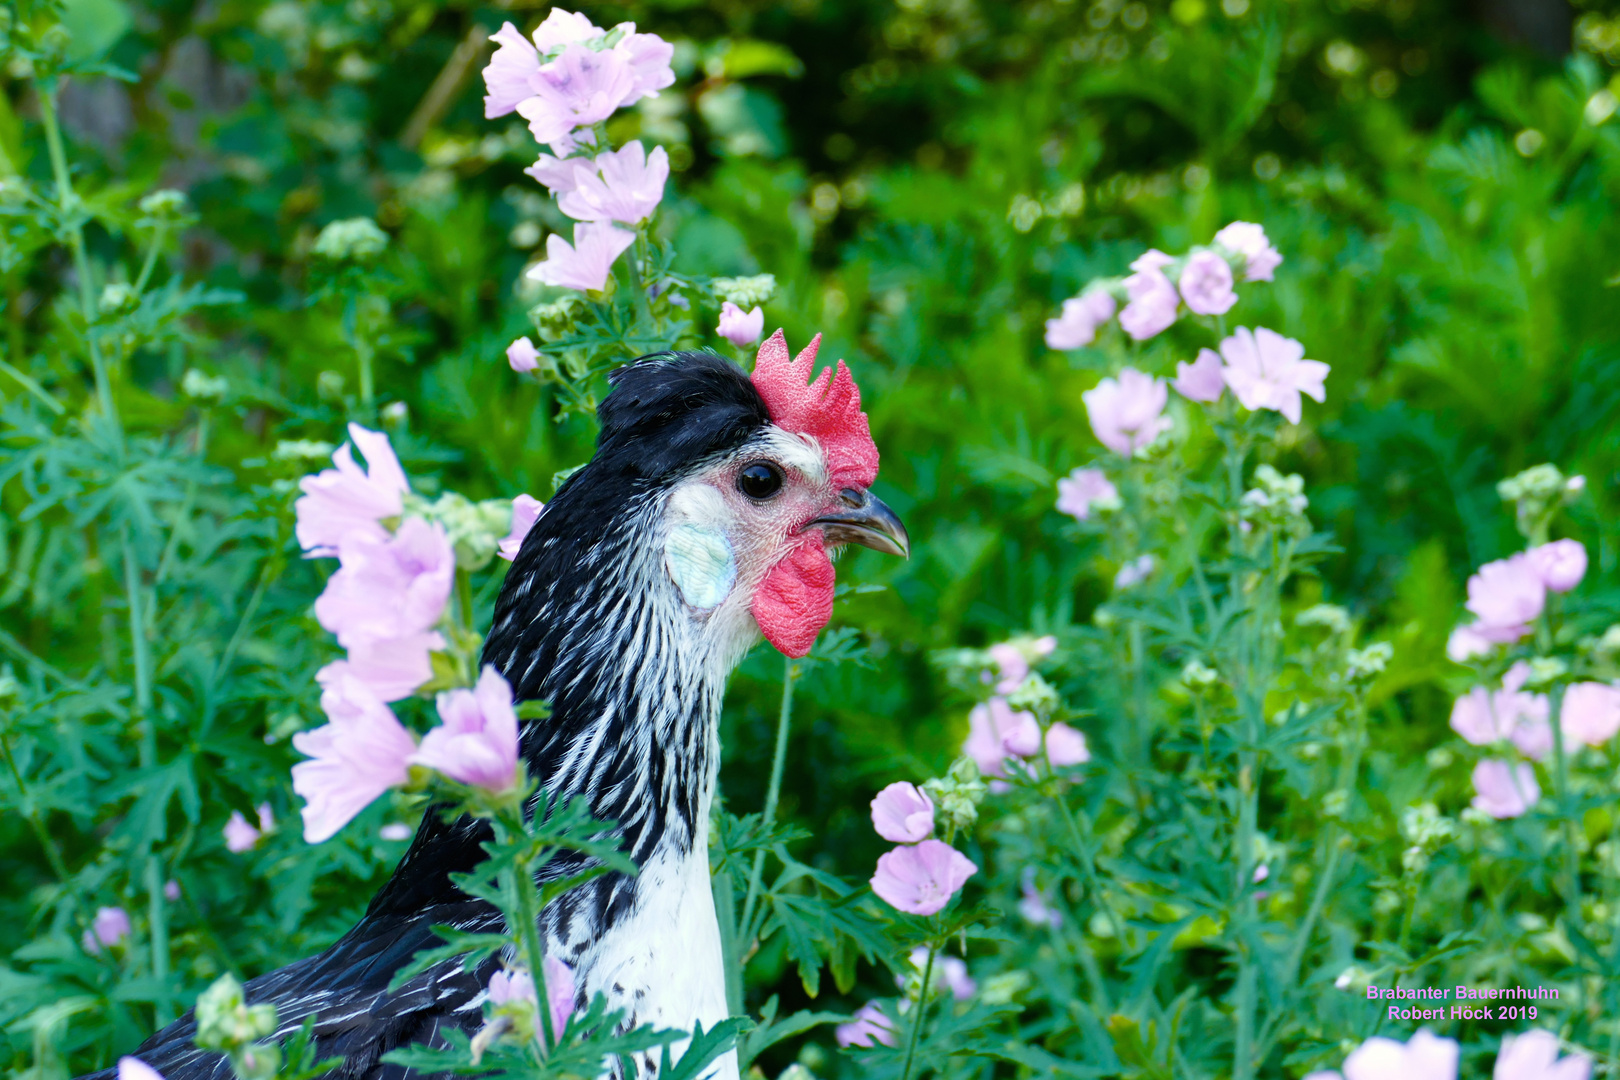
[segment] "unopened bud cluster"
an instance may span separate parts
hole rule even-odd
[[[971,758],[961,757],[954,762],[944,777],[930,779],[922,785],[922,789],[933,801],[938,819],[948,832],[971,829],[977,822],[978,808],[988,791],[977,764]]]
[[[776,291],[776,279],[771,273],[747,277],[718,278],[713,281],[711,286],[714,292],[722,301],[726,301],[746,310],[768,302]]]
[[[1256,486],[1245,493],[1240,502],[1240,514],[1244,520],[1297,528],[1304,524],[1303,515],[1310,502],[1305,495],[1303,478],[1297,474],[1284,475],[1268,464],[1260,464],[1255,471]]]
[[[316,255],[337,262],[347,261],[361,263],[372,261],[386,250],[390,237],[371,219],[364,216],[331,222],[322,229],[315,242],[313,250]]]
[[[473,572],[487,566],[498,550],[500,539],[509,531],[512,511],[510,501],[498,499],[475,502],[458,493],[449,492],[432,501],[411,493],[405,495],[405,512],[442,525],[454,549],[457,567]]]
[[[1562,506],[1572,502],[1583,492],[1586,484],[1584,476],[1566,477],[1556,465],[1542,463],[1498,483],[1497,492],[1503,500],[1515,504],[1516,525],[1521,534],[1537,542],[1543,541],[1552,516]]]
[[[196,1029],[195,1044],[201,1048],[226,1053],[238,1080],[272,1080],[280,1070],[281,1050],[276,1044],[257,1041],[274,1034],[277,1026],[277,1010],[273,1004],[247,1005],[243,986],[228,973],[219,979],[199,996],[195,1008]]]

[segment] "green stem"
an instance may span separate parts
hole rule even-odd
[[[156,743],[151,712],[153,697],[151,682],[152,676],[149,642],[142,613],[142,597],[135,552],[130,530],[126,524],[122,537],[124,553],[125,585],[131,640],[135,690],[135,705],[137,722],[141,724],[141,764],[144,769],[156,764]]]
[[[545,981],[543,944],[540,939],[538,924],[540,911],[538,893],[528,859],[519,857],[514,864],[512,885],[515,892],[520,923],[518,934],[536,992],[542,1040],[542,1057],[546,1049],[556,1044],[556,1036],[551,1019],[550,1000]]]
[[[471,587],[470,574],[465,568],[458,566],[455,572],[456,587],[459,615],[462,628],[470,632],[473,631],[473,600]]]
[[[118,418],[112,396],[109,376],[93,324],[98,313],[81,224],[74,222],[67,227],[78,285],[81,314],[86,324],[86,340],[90,353],[99,409],[105,417],[117,424]],[[49,89],[36,82],[36,90],[57,192],[58,206],[65,224],[78,212],[79,200],[73,189],[57,118],[54,83]]]
[[[1579,926],[1581,917],[1581,888],[1576,823],[1571,807],[1569,764],[1562,728],[1561,716],[1563,689],[1559,687],[1553,691],[1551,705],[1554,758],[1554,776],[1557,784],[1556,803],[1563,833],[1566,887],[1565,892],[1570,925]]]
[[[931,943],[924,970],[922,985],[919,993],[918,1004],[905,1058],[901,1080],[910,1080],[916,1052],[925,1018],[925,1012],[928,1001],[933,967],[938,950],[938,943]]]
[[[1240,797],[1234,903],[1240,925],[1251,923],[1254,915],[1253,890],[1251,886],[1257,795],[1253,752],[1242,754],[1239,779]],[[1234,1054],[1234,1080],[1251,1080],[1254,1074],[1253,1043],[1255,1016],[1256,972],[1248,943],[1240,938],[1238,945],[1239,968],[1236,983],[1237,1007],[1235,1011]]]
[[[11,750],[8,731],[0,729],[0,750],[18,788],[20,804],[24,810],[24,815],[40,843],[55,874],[64,883],[68,880],[69,872],[58,847],[41,820],[37,808],[30,797],[26,783]]]
[[[240,647],[247,635],[251,622],[264,596],[272,576],[271,569],[272,563],[268,560],[261,569],[259,580],[217,665],[213,677],[213,685],[217,686],[229,670]]]
[[[156,226],[152,240],[144,259],[143,264],[134,287],[134,292],[138,295],[142,294],[153,270],[167,232],[167,222],[160,221]]]
[[[729,866],[725,866],[712,877],[712,892],[720,933],[728,1014],[734,1016],[743,1014],[743,991],[737,940],[736,908],[733,881]]]
[[[163,892],[164,874],[159,856],[153,852],[148,854],[146,862],[146,885],[148,894],[152,955],[152,974],[157,987],[153,1005],[155,1025],[160,1028],[166,1026],[175,1016],[169,985],[170,963],[170,943],[167,921],[167,902]]]
[[[350,345],[356,353],[361,403],[369,416],[372,410],[374,397],[373,366],[373,349],[361,331],[359,324],[358,297],[352,293],[347,297],[343,318],[343,329]]]
[[[1099,910],[1103,912],[1117,941],[1123,947],[1124,926],[1105,897],[1096,873],[1093,853],[1085,840],[1071,809],[1061,797],[1055,794],[1050,797],[1059,808],[1069,832],[1082,868],[1087,886]]]
[[[632,307],[638,321],[649,333],[655,330],[646,291],[640,272],[638,261],[644,241],[639,235],[637,242],[627,254],[625,259],[627,286],[632,292]]]
[[[774,822],[780,790],[792,710],[793,690],[797,669],[792,658],[784,658],[783,690],[771,773],[762,820],[761,831],[766,832]],[[742,950],[744,956],[752,946],[758,930],[751,923],[760,891],[766,850],[760,848],[755,854],[740,925],[743,931]]]
[[[177,554],[181,537],[195,503],[198,486],[194,478],[188,481],[185,495],[176,517],[153,579],[154,594],[161,583],[166,580],[168,573]],[[208,412],[205,408],[199,415],[197,442],[197,456],[200,461],[206,457],[206,442],[208,434]],[[148,615],[149,624],[155,623],[156,602],[155,598]],[[155,631],[155,626],[148,625],[150,630]]]

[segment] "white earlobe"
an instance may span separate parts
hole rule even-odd
[[[671,527],[666,541],[665,560],[666,569],[687,605],[702,612],[717,607],[729,594],[736,582],[736,561],[730,541],[724,532],[718,529],[683,523]]]

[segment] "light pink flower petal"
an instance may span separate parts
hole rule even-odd
[[[1000,678],[995,688],[997,694],[1010,694],[1020,686],[1028,675],[1030,670],[1029,662],[1019,648],[1009,643],[998,643],[990,647],[988,651],[992,662],[996,664]]]
[[[1473,625],[1464,625],[1456,628],[1449,637],[1446,649],[1448,657],[1459,663],[1463,663],[1472,658],[1489,654],[1496,645]]]
[[[261,837],[261,831],[249,823],[240,811],[233,811],[223,829],[223,835],[227,850],[233,853],[241,853],[252,849]]]
[[[1065,478],[1060,479],[1057,484],[1058,494],[1056,509],[1081,521],[1087,520],[1094,505],[1101,503],[1117,503],[1119,497],[1117,490],[1102,470],[1093,468],[1076,468]]]
[[[634,225],[648,218],[661,202],[669,171],[668,153],[661,147],[655,147],[650,156],[639,141],[630,141],[617,151],[605,151],[592,160],[570,159],[574,167],[573,188],[560,194],[558,205],[562,212],[579,221],[614,221]]]
[[[1531,549],[1525,553],[1529,565],[1548,590],[1559,592],[1566,592],[1576,587],[1584,577],[1588,562],[1586,550],[1580,542],[1572,539],[1561,539]]]
[[[349,443],[339,448],[333,456],[335,468],[302,478],[299,485],[304,494],[295,503],[297,538],[307,557],[336,556],[339,542],[354,533],[382,539],[388,534],[379,521],[402,513],[402,496],[410,488],[386,435],[350,423],[349,432],[354,444],[366,455],[367,467],[364,471],[355,463]]]
[[[498,46],[482,73],[488,93],[485,99],[485,119],[494,119],[511,113],[520,102],[533,95],[539,80],[540,60],[535,47],[509,22],[505,22],[497,33],[490,37]]]
[[[339,671],[325,684],[320,702],[330,722],[311,731],[295,733],[292,740],[295,749],[312,759],[293,766],[293,790],[307,801],[302,813],[306,842],[317,843],[326,840],[388,788],[405,783],[408,760],[416,748],[415,742],[391,711],[360,679]]]
[[[1418,1030],[1405,1045],[1391,1038],[1379,1036],[1368,1039],[1346,1058],[1343,1069],[1345,1080],[1456,1080],[1459,1057],[1458,1044],[1453,1040],[1436,1037],[1426,1030]]]
[[[596,26],[582,13],[572,12],[559,8],[553,8],[547,17],[533,33],[533,41],[538,51],[548,53],[561,46],[577,43],[591,42],[605,34],[603,29]]]
[[[570,244],[556,233],[547,238],[547,259],[529,269],[527,276],[542,283],[585,291],[595,291],[604,288],[614,262],[635,241],[635,235],[605,222],[579,223],[574,229],[574,245]]]
[[[543,960],[548,1001],[554,1034],[561,1035],[574,1011],[577,993],[573,969],[561,959],[549,954]]]
[[[508,791],[516,781],[519,746],[519,728],[510,686],[494,667],[485,665],[474,690],[457,689],[438,695],[437,706],[442,723],[427,733],[409,761],[431,768],[457,781],[495,792]]]
[[[161,1074],[153,1068],[135,1057],[125,1056],[119,1059],[117,1069],[117,1080],[164,1080]]]
[[[896,782],[882,789],[871,803],[871,816],[875,831],[884,839],[898,843],[913,843],[927,838],[933,832],[935,811],[934,805],[928,795],[909,782]]]
[[[1598,746],[1611,739],[1620,729],[1620,689],[1608,684],[1595,682],[1582,682],[1571,685],[1566,691],[1561,705],[1560,724],[1567,742]]]
[[[1547,1030],[1535,1029],[1516,1035],[1504,1035],[1492,1075],[1494,1080],[1586,1080],[1590,1075],[1592,1064],[1590,1057],[1577,1053],[1559,1059],[1560,1041],[1557,1035]]]
[[[978,868],[958,851],[939,840],[926,840],[916,845],[899,847],[880,857],[871,884],[875,893],[896,909],[916,915],[931,915],[942,909]]]
[[[1479,618],[1473,630],[1486,639],[1498,643],[1511,643],[1529,632],[1529,624],[1539,617],[1544,607],[1546,587],[1535,567],[1523,552],[1509,558],[1485,564],[1469,579],[1467,608]]]
[[[1515,818],[1526,812],[1541,797],[1532,766],[1522,762],[1515,765],[1501,759],[1487,759],[1478,763],[1471,774],[1476,793],[1471,806],[1497,819]]]
[[[634,23],[623,23],[619,26],[627,32],[615,47],[625,58],[632,72],[632,86],[622,104],[627,105],[642,98],[656,97],[661,90],[673,84],[676,78],[671,65],[674,49],[674,45],[655,34],[634,34]]]
[[[1222,315],[1238,301],[1233,286],[1233,275],[1225,258],[1210,250],[1200,250],[1189,256],[1182,271],[1179,281],[1180,294],[1190,310],[1202,315]]]
[[[347,648],[363,640],[403,638],[429,631],[441,618],[453,583],[455,566],[453,549],[442,526],[413,517],[405,519],[394,534],[383,539],[364,533],[350,533],[339,545],[340,570],[333,574],[314,606],[317,620]]]
[[[124,908],[116,906],[103,906],[98,908],[92,922],[90,930],[85,932],[82,942],[87,952],[94,954],[100,952],[102,947],[111,947],[129,938],[132,932],[131,920]]]
[[[1126,457],[1148,445],[1172,425],[1170,419],[1162,414],[1168,399],[1168,390],[1163,380],[1151,377],[1133,368],[1124,368],[1117,379],[1105,378],[1095,387],[1082,395],[1093,432],[1105,446]]]
[[[1325,400],[1324,380],[1330,369],[1328,365],[1304,358],[1304,346],[1265,327],[1252,330],[1241,327],[1220,343],[1220,353],[1225,362],[1223,378],[1243,406],[1252,411],[1268,409],[1280,412],[1290,423],[1298,423],[1302,414],[1301,393],[1319,401]]]
[[[715,332],[739,348],[743,348],[758,340],[762,333],[764,320],[762,308],[756,305],[752,310],[745,313],[736,304],[725,300]]]
[[[525,373],[535,370],[538,366],[539,354],[532,341],[527,335],[513,341],[505,350],[509,365],[514,372]]]
[[[852,1021],[835,1027],[835,1038],[840,1047],[869,1047],[877,1043],[892,1047],[897,1044],[893,1023],[886,1017],[877,1003],[873,1002],[864,1006],[856,1012]]]
[[[1129,301],[1119,315],[1120,326],[1135,340],[1145,340],[1155,336],[1173,324],[1176,320],[1181,298],[1170,280],[1158,269],[1139,270],[1125,280],[1125,286]]]
[[[1263,228],[1257,224],[1239,221],[1231,223],[1216,234],[1213,241],[1232,253],[1242,255],[1245,259],[1245,279],[1251,281],[1272,281],[1275,268],[1284,260],[1278,251],[1271,246]]]
[[[1052,766],[1061,768],[1085,763],[1091,758],[1083,733],[1061,722],[1055,722],[1049,726],[1046,735],[1047,758]]]
[[[533,94],[516,105],[516,111],[526,120],[536,141],[550,145],[567,137],[575,128],[586,127],[608,118],[635,90],[635,74],[624,54],[616,50],[596,51],[582,43],[567,44],[556,59],[542,65],[533,83]]]
[[[518,496],[513,500],[510,531],[507,536],[500,540],[498,554],[507,561],[513,561],[521,549],[522,543],[544,509],[544,504],[525,493]]]
[[[1224,391],[1225,384],[1219,355],[1212,350],[1206,348],[1200,350],[1194,362],[1190,365],[1183,362],[1177,362],[1177,377],[1171,384],[1178,393],[1189,400],[1207,403],[1219,400]]]
[[[1111,294],[1104,289],[1093,289],[1079,296],[1063,301],[1060,316],[1045,322],[1045,342],[1051,348],[1058,350],[1076,349],[1092,343],[1099,328],[1112,319],[1117,305]]]

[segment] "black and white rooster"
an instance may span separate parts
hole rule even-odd
[[[908,535],[895,514],[869,492],[879,462],[856,386],[843,362],[810,383],[819,336],[793,360],[780,330],[762,346],[753,376],[710,352],[651,355],[615,372],[599,412],[600,434],[594,458],[559,490],[526,537],[501,590],[483,657],[504,673],[520,700],[550,701],[550,718],[526,723],[521,746],[530,774],[561,799],[584,795],[596,817],[615,820],[640,874],[601,876],[556,900],[541,916],[548,951],[573,965],[581,1003],[601,991],[637,1025],[710,1028],[727,1015],[723,966],[707,858],[710,810],[719,760],[718,719],[727,676],[761,634],[788,656],[804,656],[830,616],[835,592],[830,552],[849,542],[906,556]],[[438,944],[431,924],[496,929],[499,913],[457,891],[447,876],[479,863],[488,827],[467,818],[449,825],[428,813],[411,847],[358,924],[326,952],[248,982],[247,1001],[275,1003],[284,1036],[314,1014],[321,1056],[344,1056],[340,1080],[404,1080],[407,1070],[379,1062],[382,1054],[406,1043],[439,1043],[445,1027],[475,1028],[492,963],[469,975],[456,960],[419,975],[392,995],[385,987],[418,950]],[[224,1058],[195,1048],[190,1013],[144,1043],[135,1054],[170,1080],[227,1080]],[[711,1067],[713,1080],[737,1080],[734,1052]],[[579,864],[552,863],[547,875],[573,874]],[[656,1071],[651,1059],[637,1062],[641,1078]]]

